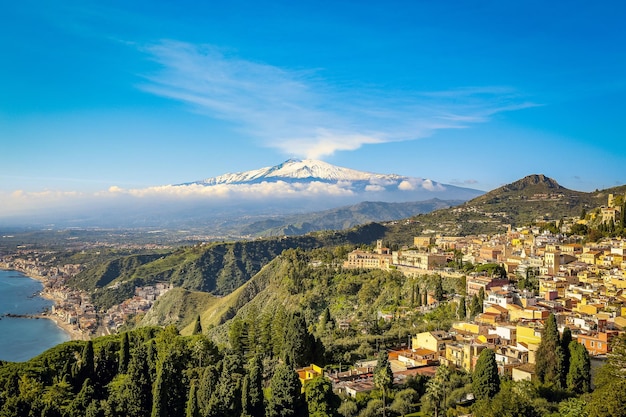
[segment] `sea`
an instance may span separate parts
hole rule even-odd
[[[6,315],[34,315],[39,314],[51,308],[54,302],[38,296],[43,287],[40,282],[16,271],[0,270],[0,360],[15,362],[27,361],[48,349],[66,341],[70,340],[70,336],[50,319],[43,319],[16,317],[10,317]]]

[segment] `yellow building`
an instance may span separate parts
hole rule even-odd
[[[461,368],[468,372],[472,372],[473,371],[478,357],[481,351],[487,347],[487,346],[483,344],[451,343],[446,345],[445,358],[449,366],[453,366],[457,368]]]
[[[412,349],[424,348],[432,351],[439,352],[444,352],[445,350],[446,342],[453,340],[450,334],[444,331],[433,331],[429,332],[423,332],[416,335],[412,338]]]
[[[453,329],[463,333],[467,333],[475,335],[483,334],[481,332],[481,326],[477,324],[473,323],[461,322],[455,322],[457,323],[453,323],[452,327]]]
[[[414,237],[414,247],[426,249],[427,248],[432,244],[434,244],[435,240],[433,237],[425,236],[417,236],[419,237]]]
[[[538,346],[541,341],[541,330],[536,328],[522,325],[517,325],[516,328],[517,342],[525,344],[529,346],[534,345]]]
[[[323,369],[316,365],[312,364],[308,367],[302,368],[295,370],[298,374],[300,381],[302,385],[302,392],[304,392],[304,388],[307,383],[313,379],[319,376],[323,376]]]

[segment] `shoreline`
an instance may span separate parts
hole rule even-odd
[[[49,311],[32,315],[33,318],[38,318],[51,320],[61,330],[69,336],[69,340],[89,340],[89,336],[85,334],[75,326],[64,321],[60,316],[53,314]],[[44,287],[44,288],[36,294],[42,298],[53,302],[55,306],[64,300],[62,300],[57,298],[45,291],[45,285],[48,282],[46,278],[32,273],[16,269],[12,269],[0,268],[1,270],[19,272],[25,276],[41,283]]]

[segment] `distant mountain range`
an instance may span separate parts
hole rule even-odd
[[[322,229],[342,229],[366,222],[392,220],[451,206],[483,194],[483,191],[440,183],[429,179],[396,175],[365,172],[336,166],[322,161],[290,159],[278,165],[243,172],[226,174],[211,178],[178,184],[126,190],[115,187],[107,197],[83,206],[75,205],[62,210],[48,210],[13,218],[12,224],[26,223],[53,224],[60,227],[97,227],[140,228],[145,227],[192,230],[220,237],[251,235],[299,234]],[[369,201],[367,206],[349,207]],[[338,211],[322,213],[316,212],[337,209]],[[0,218],[0,227],[5,222]],[[392,205],[388,203],[409,203]]]

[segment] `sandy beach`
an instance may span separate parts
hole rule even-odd
[[[37,317],[51,320],[62,330],[69,335],[71,340],[89,340],[89,336],[81,331],[74,325],[68,323],[61,317],[50,312],[49,312],[35,316]],[[48,280],[44,277],[29,272],[17,270],[28,277],[38,281],[45,285]],[[56,298],[51,294],[45,291],[45,289],[38,294],[43,298],[50,300],[56,305],[57,305],[63,301]]]

